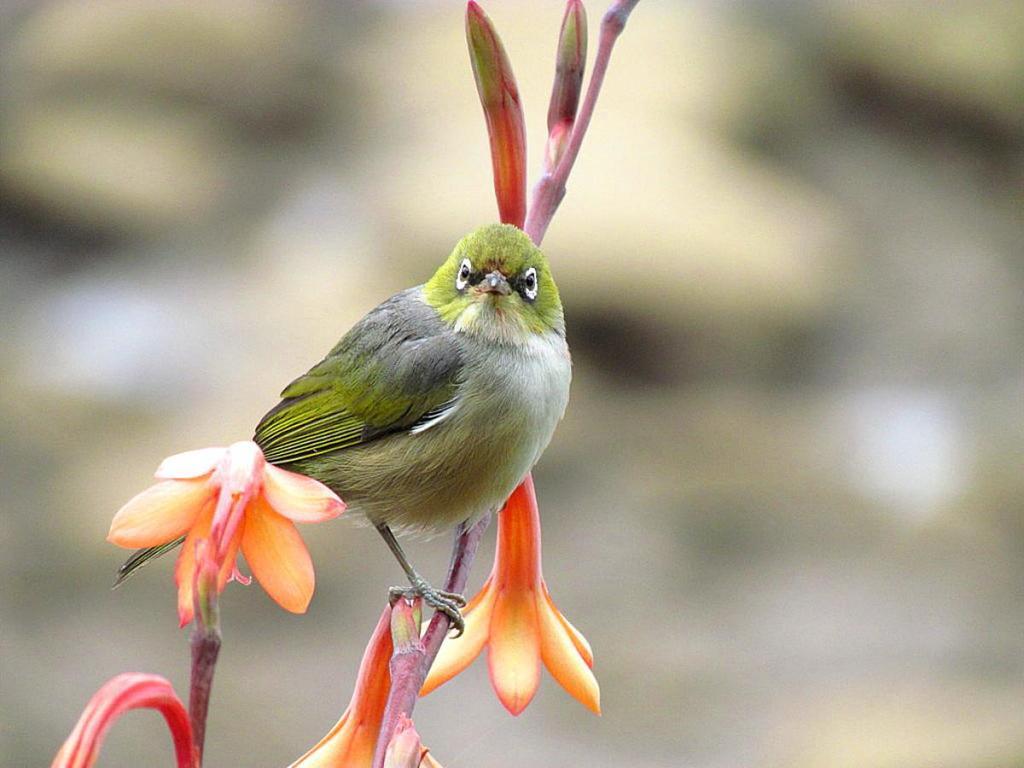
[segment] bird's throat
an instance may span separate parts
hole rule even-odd
[[[453,328],[456,332],[467,334],[490,342],[518,346],[528,343],[533,332],[516,307],[509,302],[496,297],[485,296],[467,305],[456,319]]]

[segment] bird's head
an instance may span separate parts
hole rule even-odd
[[[531,335],[554,331],[564,335],[564,317],[559,295],[546,258],[523,231],[512,225],[492,224],[481,228],[463,238],[446,261],[426,284],[424,290],[425,299],[454,330],[502,343],[521,344],[529,340]]]

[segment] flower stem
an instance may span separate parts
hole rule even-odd
[[[449,569],[445,584],[445,591],[461,593],[465,588],[471,568],[481,541],[491,521],[492,514],[488,513],[472,526],[467,529],[463,523],[457,530]],[[422,671],[424,679],[439,651],[442,643],[450,627],[450,618],[441,612],[436,612],[423,636],[423,642],[425,654],[425,663]]]
[[[587,91],[564,150],[554,168],[546,171],[535,188],[523,229],[536,245],[540,245],[548,226],[566,191],[566,182],[574,164],[594,111],[615,42],[623,30],[629,15],[639,0],[615,0],[602,19],[598,52]],[[373,768],[382,768],[387,748],[399,724],[410,717],[423,684],[450,627],[450,617],[437,610],[421,639],[396,644],[391,663],[391,686],[372,764]],[[493,516],[488,514],[470,527],[459,525],[444,590],[460,594],[464,589],[481,540]],[[509,194],[503,194],[498,161],[503,149],[494,141],[484,90],[481,97],[492,138],[492,158],[494,162],[496,190],[503,221],[518,224],[517,216],[512,216],[503,207]],[[470,1],[467,19],[475,75],[479,90],[481,85],[478,57],[474,57],[472,33],[480,26],[497,40],[489,23],[476,3]],[[409,638],[408,618],[404,609],[392,613],[392,632],[395,637]],[[499,58],[503,70],[511,71],[502,48]],[[521,111],[515,98],[516,113],[521,122]]]
[[[419,621],[415,618],[416,638],[410,639],[410,629],[407,625],[411,622],[414,609],[406,603],[398,602],[392,612],[392,634],[395,639],[395,648],[391,663],[391,685],[372,765],[376,768],[383,766],[386,749],[403,718],[410,718],[424,681],[450,627],[450,618],[442,612],[436,611],[421,640],[418,635]],[[444,586],[445,591],[461,593],[465,588],[471,567],[480,543],[492,516],[488,514],[468,529],[463,523],[457,530],[449,569]]]
[[[214,673],[221,645],[217,580],[217,566],[211,556],[212,545],[207,541],[200,541],[197,550],[197,564],[193,594],[195,621],[190,638],[191,663],[189,709],[194,747],[200,766],[202,762],[206,723]]]
[[[197,625],[190,638],[192,663],[191,670],[191,683],[189,703],[189,711],[192,727],[194,745],[201,764],[204,744],[206,722],[214,672],[221,644],[221,635],[218,629],[201,628]]]
[[[586,94],[563,155],[554,169],[544,173],[534,188],[531,202],[523,229],[535,244],[539,245],[566,191],[566,182],[574,164],[590,122],[605,76],[614,44],[623,30],[629,15],[639,0],[615,0],[602,19],[598,51]]]
[[[391,609],[391,627],[393,650],[389,665],[389,669],[392,682],[384,712],[375,752],[375,764],[383,764],[386,750],[395,732],[413,710],[419,689],[415,682],[426,655],[425,649],[420,636],[420,625],[422,602],[420,597],[411,602],[401,597]]]

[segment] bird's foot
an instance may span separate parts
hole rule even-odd
[[[459,594],[438,590],[423,579],[415,580],[411,587],[392,587],[389,591],[389,596],[392,603],[398,599],[421,597],[426,604],[435,610],[443,613],[449,617],[452,626],[456,629],[457,633],[454,637],[461,636],[466,626],[460,609],[466,605],[466,598]]]

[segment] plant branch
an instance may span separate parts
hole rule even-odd
[[[373,766],[379,768],[383,765],[386,750],[396,729],[403,718],[410,718],[423,684],[450,627],[450,618],[442,612],[435,612],[422,639],[418,638],[419,623],[416,619],[417,640],[402,642],[408,635],[409,618],[399,602],[392,613],[392,635],[397,638],[391,665],[391,686],[376,747]],[[464,524],[457,528],[449,570],[444,585],[444,591],[460,593],[465,589],[469,574],[480,543],[492,517],[489,513],[467,529]]]
[[[457,530],[454,547],[444,590],[461,594],[465,588],[471,568],[481,541],[493,515],[489,513],[467,529],[461,524]],[[417,693],[433,662],[450,627],[450,618],[444,613],[436,612],[423,637],[426,664],[423,669]]]
[[[189,713],[192,724],[193,742],[201,763],[204,744],[206,722],[214,672],[221,644],[220,631],[196,626],[190,638],[192,665],[189,704]]]
[[[564,153],[553,171],[545,172],[535,187],[525,224],[523,229],[538,246],[541,242],[553,216],[565,194],[567,181],[590,123],[609,63],[614,44],[624,29],[627,19],[639,0],[615,0],[602,19],[598,51],[586,94]]]
[[[212,544],[202,539],[197,545],[197,566],[195,575],[193,594],[195,621],[193,630],[190,637],[191,657],[189,708],[193,742],[198,763],[202,763],[206,723],[214,673],[221,645],[217,580],[218,567],[211,556]]]

